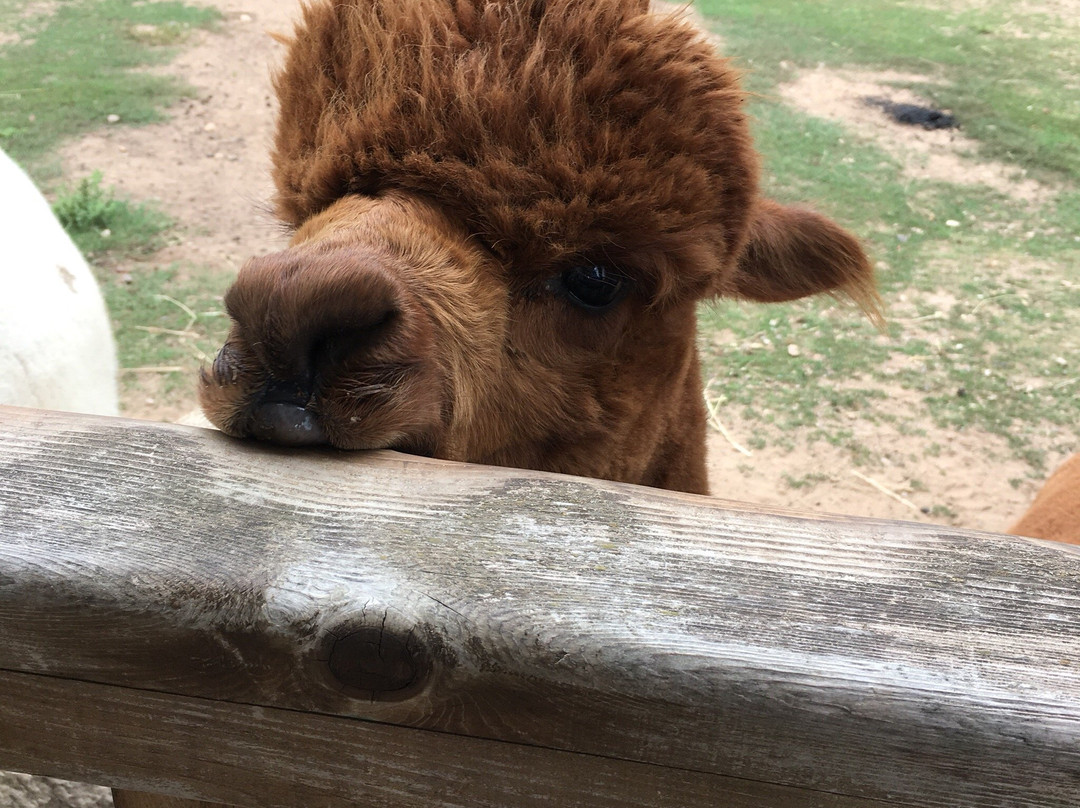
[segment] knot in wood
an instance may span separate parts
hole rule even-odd
[[[332,675],[340,682],[350,688],[371,692],[373,696],[378,693],[402,690],[414,684],[420,675],[422,666],[418,645],[381,628],[368,627],[359,629],[337,639],[330,652],[329,665]]]

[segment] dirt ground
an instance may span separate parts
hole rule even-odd
[[[74,179],[98,170],[122,191],[139,200],[154,200],[179,221],[179,239],[152,259],[158,264],[177,262],[220,267],[222,273],[235,273],[246,258],[281,248],[285,238],[269,214],[270,189],[268,153],[275,109],[268,74],[283,50],[266,32],[289,32],[297,4],[275,0],[215,0],[225,19],[215,32],[197,32],[178,57],[163,70],[179,76],[196,88],[195,98],[176,105],[166,123],[138,129],[114,124],[71,144],[64,151],[65,175]],[[887,426],[857,422],[857,431],[880,460],[870,467],[854,468],[839,450],[822,442],[790,451],[768,448],[745,455],[717,429],[710,430],[710,471],[716,496],[776,506],[889,518],[947,522],[958,526],[995,530],[1005,529],[1029,503],[1035,486],[1027,482],[1015,489],[1008,480],[1025,476],[1027,466],[1011,458],[1001,438],[974,433],[959,435],[925,424],[926,435],[915,438]],[[872,94],[875,78],[810,73],[789,94],[842,117],[849,97]],[[165,401],[129,396],[124,409],[134,417],[174,421],[196,405],[192,391]],[[916,144],[911,162],[913,172],[940,171],[953,167],[965,143],[946,150],[929,138]],[[983,167],[986,183],[1019,182],[1028,194],[1038,197],[1041,189],[1003,167]],[[720,412],[722,423],[734,443],[746,443],[756,427]],[[825,478],[813,486],[793,487],[789,481],[822,474]],[[933,457],[921,449],[935,442],[946,448]],[[889,145],[885,123],[877,134]],[[893,405],[906,406],[901,397]]]

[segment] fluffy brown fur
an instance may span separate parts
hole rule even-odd
[[[1069,543],[1080,544],[1080,453],[1069,458],[1051,476],[1036,497],[1030,508],[1019,521],[1009,529],[1012,534],[1059,541]]]
[[[201,399],[208,418],[229,434],[354,449],[391,447],[453,459],[548,470],[705,493],[705,419],[695,342],[695,303],[715,294],[775,302],[822,292],[844,292],[877,318],[872,271],[855,238],[816,213],[763,200],[736,73],[689,23],[650,14],[642,0],[317,0],[305,9],[276,85],[281,107],[274,153],[278,213],[296,232],[289,250],[249,262],[225,299],[234,326],[218,358],[202,378]],[[590,310],[573,299],[575,267],[597,267],[626,293]]]

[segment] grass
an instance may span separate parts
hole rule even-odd
[[[808,488],[813,487],[821,483],[832,482],[834,479],[827,474],[819,473],[811,473],[797,477],[784,473],[783,478],[788,487],[794,489]]]
[[[945,81],[920,84],[917,88],[936,103],[953,110],[965,124],[966,133],[978,139],[987,156],[1003,159],[1062,178],[1080,176],[1080,95],[1076,77],[1080,75],[1079,28],[1060,19],[1026,9],[1022,15],[1009,0],[988,0],[973,8],[954,2],[952,9],[880,0],[809,3],[787,0],[756,4],[741,0],[698,0],[697,5],[704,14],[722,22],[717,26],[734,52],[752,69],[754,90],[767,91],[789,76],[793,66],[859,66],[921,74]]]
[[[90,259],[108,254],[111,261],[126,260],[151,253],[164,245],[164,235],[172,226],[172,220],[154,207],[116,198],[114,190],[101,187],[102,176],[100,172],[95,172],[89,177],[82,179],[74,189],[62,191],[53,204],[53,212],[83,253]]]
[[[139,264],[164,244],[173,220],[154,207],[117,198],[113,190],[101,187],[101,174],[95,173],[59,196],[53,206],[57,217],[93,265],[112,319],[122,373],[120,382],[128,397],[188,395],[196,367],[209,361],[223,341],[229,326],[220,300],[232,279],[227,273],[204,267],[161,267]]]
[[[60,141],[106,123],[111,115],[123,123],[138,124],[160,120],[163,108],[187,91],[182,82],[140,69],[167,61],[175,52],[175,48],[193,28],[211,26],[218,16],[214,10],[189,6],[174,0],[140,3],[123,0],[79,0],[61,3],[52,13],[26,17],[21,4],[5,0],[0,3],[0,30],[14,31],[21,39],[0,48],[0,146],[19,162],[30,166],[40,181],[43,174],[56,174],[58,167],[46,163]]]
[[[89,130],[108,125],[139,125],[163,119],[162,110],[188,91],[180,81],[144,70],[169,60],[195,28],[213,26],[218,12],[169,0],[142,3],[129,0],[70,0],[36,15],[27,15],[24,2],[0,0],[0,31],[14,31],[20,39],[0,48],[0,145],[40,181],[53,179],[60,170],[54,154],[61,142]],[[227,326],[219,301],[230,279],[203,267],[160,267],[146,261],[166,242],[173,225],[171,217],[153,206],[118,197],[98,172],[70,187],[60,189],[53,210],[94,267],[111,315],[129,401],[138,392],[172,393],[182,385],[190,386],[191,370],[220,344]]]
[[[220,301],[232,278],[216,269],[193,266],[181,268],[138,265],[162,245],[173,221],[154,207],[118,198],[112,190],[101,187],[101,174],[95,173],[59,196],[53,206],[59,220],[92,263],[112,319],[120,366],[122,387],[130,399],[189,394],[195,368],[210,361],[229,329]]]
[[[1049,453],[1076,449],[1080,443],[1080,260],[1080,39],[1077,28],[1027,8],[1022,18],[1006,0],[982,0],[977,9],[933,8],[933,0],[808,3],[697,0],[739,64],[747,69],[757,144],[766,157],[768,193],[785,201],[809,201],[860,234],[874,257],[890,318],[888,333],[881,336],[851,308],[826,298],[770,307],[723,301],[701,312],[706,378],[713,377],[710,394],[754,426],[746,442],[752,449],[820,440],[845,448],[853,465],[872,465],[879,460],[863,441],[855,424],[868,420],[890,425],[930,458],[942,455],[948,434],[969,430],[997,435],[1039,475]],[[21,1],[0,0],[0,30],[15,30],[23,40],[0,47],[0,145],[41,176],[56,169],[48,163],[59,142],[118,115],[121,126],[152,121],[185,89],[178,82],[138,69],[167,60],[194,27],[213,25],[215,13],[170,1],[139,4],[117,0],[68,0],[47,15],[25,17]],[[230,280],[206,268],[143,266],[125,274],[109,268],[145,259],[169,235],[168,217],[152,208],[114,197],[98,176],[62,193],[57,210],[98,266],[114,321],[123,365],[128,368],[193,367],[218,346],[226,328],[218,300]],[[910,87],[956,114],[983,158],[1005,160],[1057,190],[1034,204],[982,187],[909,179],[895,158],[836,123],[805,115],[780,102],[778,85],[817,65],[914,74]],[[146,370],[125,375],[129,389],[170,392],[187,376]],[[813,486],[815,475],[789,478],[791,488]]]
[[[222,311],[221,298],[232,279],[216,270],[197,267],[169,267],[141,271],[136,282],[125,283],[115,277],[102,284],[106,302],[113,319],[123,386],[129,394],[162,394],[167,397],[183,388],[186,393],[196,368],[202,363],[209,363],[224,340],[228,327],[228,319]]]
[[[707,377],[715,377],[711,394],[737,407],[740,417],[765,428],[754,435],[757,443],[793,446],[799,441],[823,439],[848,448],[853,464],[872,460],[850,428],[852,418],[895,422],[900,433],[915,435],[920,418],[950,431],[974,429],[1001,436],[1035,474],[1042,474],[1047,454],[1080,448],[1080,94],[1076,87],[1080,40],[1052,19],[1030,12],[1018,23],[1004,3],[988,2],[969,12],[890,2],[753,3],[730,0],[699,0],[698,5],[725,40],[727,53],[748,69],[757,144],[767,160],[767,192],[785,201],[808,201],[859,233],[873,255],[891,319],[886,337],[878,334],[853,311],[827,299],[764,307],[724,300],[701,311]],[[911,82],[912,89],[957,113],[967,135],[979,141],[979,157],[1005,159],[1055,189],[1041,204],[1015,199],[986,187],[909,179],[893,157],[834,122],[809,116],[780,103],[778,85],[817,65],[929,75],[933,83]],[[908,409],[886,406],[896,397],[919,402]],[[707,336],[717,331],[726,335],[714,345]],[[1011,80],[1001,81],[1004,64]]]

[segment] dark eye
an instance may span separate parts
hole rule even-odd
[[[562,274],[563,285],[571,302],[582,308],[593,311],[600,311],[609,308],[621,299],[629,284],[628,279],[620,273],[598,264],[573,267]]]

